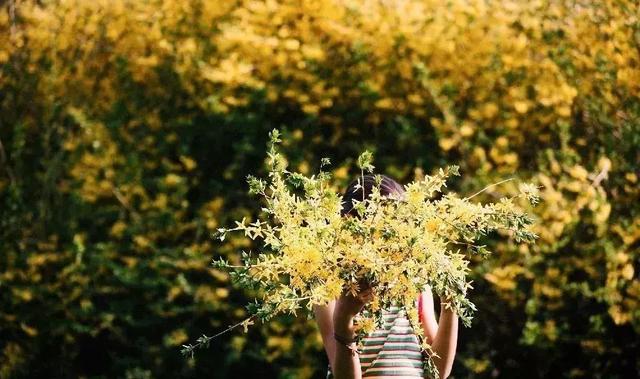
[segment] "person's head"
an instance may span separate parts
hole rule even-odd
[[[369,198],[375,185],[375,175],[371,174],[368,174],[363,177],[359,177],[353,180],[348,186],[342,199],[342,205],[341,216],[351,215],[357,217],[356,213],[353,209],[353,199],[360,201],[362,201],[364,191],[364,198]],[[393,179],[385,175],[380,175],[382,179],[380,186],[380,194],[385,197],[389,197],[393,195],[400,197],[404,195],[405,191],[403,186]],[[360,188],[356,188],[359,180],[362,182]]]

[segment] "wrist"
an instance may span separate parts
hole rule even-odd
[[[334,338],[338,346],[342,346],[347,349],[351,351],[352,355],[356,354],[361,353],[358,349],[358,342],[356,338],[346,338],[343,336],[339,334],[334,332]]]
[[[454,303],[454,299],[450,296],[445,296],[447,297],[441,297],[440,299],[440,303],[441,307],[452,308],[452,307]]]

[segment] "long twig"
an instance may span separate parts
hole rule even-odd
[[[515,179],[513,178],[509,178],[501,181],[490,185],[477,192],[471,196],[470,197],[466,197],[467,200],[472,198],[478,195],[492,187],[496,186],[508,181],[513,180]]]
[[[120,204],[132,215],[134,219],[138,220],[140,219],[140,215],[131,207],[127,200],[122,194],[117,187],[114,186],[112,189],[112,192]]]
[[[16,11],[15,0],[9,0],[9,16],[11,21],[11,25],[10,32],[12,37],[16,35],[17,30],[16,23]]]
[[[252,316],[236,324],[232,325],[226,329],[210,337],[208,337],[209,340],[217,337],[236,328],[241,325],[249,321],[255,317],[255,315]]]
[[[242,325],[247,323],[257,316],[253,315],[246,319],[236,324],[230,326],[226,329],[212,336],[208,336],[204,335],[198,339],[197,343],[193,345],[189,344],[190,345],[182,345],[182,353],[185,355],[190,353],[193,358],[193,353],[195,349],[207,344],[212,340]]]

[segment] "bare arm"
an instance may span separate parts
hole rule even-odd
[[[314,306],[314,313],[321,333],[324,345],[330,364],[333,375],[337,379],[361,379],[362,376],[359,355],[348,347],[336,341],[334,337],[334,333],[344,340],[351,340],[355,337],[353,321],[354,316],[359,313],[366,303],[371,300],[372,290],[365,290],[356,297],[350,295],[344,294],[338,299],[325,306]],[[355,344],[350,345],[355,348]]]
[[[360,300],[349,295],[343,295],[337,301],[334,316],[334,332],[343,339],[352,340],[355,336],[353,318],[363,306],[358,306],[358,303],[365,305]],[[336,349],[334,359],[335,364],[332,368],[335,379],[361,379],[362,377],[359,355],[341,343],[336,343]],[[355,343],[351,345],[355,348]],[[354,312],[358,308],[358,310]]]
[[[331,369],[336,366],[334,361],[336,345],[334,337],[333,318],[336,300],[334,300],[325,305],[317,305],[313,307],[314,315],[320,331],[325,351],[327,355]]]
[[[426,337],[432,339],[428,340],[438,357],[434,357],[434,361],[442,379],[446,378],[450,375],[456,353],[458,333],[458,316],[453,310],[449,309],[442,302],[439,323],[435,321],[435,313],[432,296],[430,289],[422,294],[422,311],[423,316],[422,325]]]
[[[434,301],[430,286],[428,287],[421,293],[419,302],[420,306],[419,310],[421,317],[421,323],[427,343],[431,345],[433,344],[438,330],[438,324],[435,316],[434,305]]]

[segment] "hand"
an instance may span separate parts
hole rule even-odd
[[[373,299],[373,288],[366,288],[359,292],[355,297],[350,293],[346,292],[341,295],[338,299],[336,305],[336,313],[341,313],[342,316],[351,318],[358,314],[364,307],[365,305]]]
[[[350,293],[346,292],[339,297],[336,302],[333,318],[335,331],[348,338],[352,337],[352,330],[353,318],[363,309],[365,305],[373,299],[373,288],[368,287],[358,292],[356,296],[354,296]]]
[[[454,312],[453,305],[453,298],[450,296],[445,296],[440,299],[441,312],[443,311]]]

